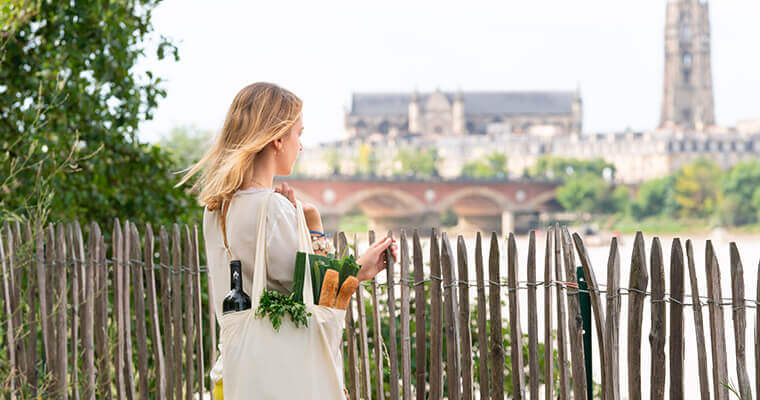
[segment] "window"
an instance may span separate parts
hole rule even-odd
[[[683,83],[688,84],[690,83],[690,77],[691,71],[690,69],[686,69],[682,71],[683,81]]]
[[[692,64],[692,56],[691,54],[687,52],[688,53],[684,53],[682,61],[685,68],[691,68]]]
[[[684,121],[690,121],[691,119],[691,110],[689,109],[686,109],[682,110],[682,116]]]
[[[681,35],[682,33],[682,39],[685,40],[690,40],[691,38],[691,32],[690,23],[689,25],[688,23],[683,25]]]

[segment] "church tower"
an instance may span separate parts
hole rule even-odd
[[[675,129],[694,129],[698,131],[715,124],[712,83],[709,12],[708,0],[668,0],[667,7],[665,38],[665,63],[664,86],[660,127]]]

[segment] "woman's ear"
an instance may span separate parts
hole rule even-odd
[[[272,141],[272,142],[275,152],[279,152],[281,149],[283,144],[281,138],[278,138]]]

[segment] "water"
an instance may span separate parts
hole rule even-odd
[[[696,270],[700,296],[707,295],[705,268],[705,244],[707,239],[712,240],[720,266],[722,297],[731,297],[731,279],[729,245],[731,241],[737,242],[744,268],[745,298],[757,298],[758,262],[760,258],[760,235],[731,236],[724,233],[717,232],[711,235],[681,236],[685,256],[685,242],[687,238],[693,241]],[[693,308],[685,307],[684,312],[685,351],[684,369],[686,398],[699,398],[699,383]],[[651,369],[651,350],[648,339],[651,327],[650,298],[644,304],[641,356],[642,393],[644,398],[649,398]],[[619,373],[622,398],[627,399],[628,372],[627,364],[628,295],[621,298],[621,314],[619,338]],[[724,317],[729,382],[724,382],[738,387],[732,306],[725,306]],[[747,370],[750,382],[754,382],[755,370],[754,354],[755,318],[755,308],[746,308],[747,325],[746,343]],[[602,286],[606,282],[609,245],[601,247],[588,247],[589,256],[597,279]],[[621,266],[620,283],[622,287],[628,287],[631,257],[634,239],[633,235],[625,235],[619,248]],[[517,237],[518,261],[518,280],[524,283],[527,279],[526,267],[528,244],[528,236]],[[543,281],[545,239],[544,231],[536,234],[536,254],[537,281]],[[670,287],[670,255],[673,236],[660,236],[664,261],[667,293]],[[712,368],[708,309],[705,305],[703,311],[704,331],[708,364],[709,386],[712,392]],[[595,327],[592,322],[593,364],[594,382],[601,383],[600,365]],[[544,288],[538,287],[537,305],[539,341],[542,341],[544,325]],[[468,263],[469,279],[475,281],[475,265],[474,261],[475,237],[465,239],[468,252]],[[521,326],[523,333],[527,333],[528,314],[527,305],[527,290],[520,290]],[[502,236],[499,241],[501,253],[500,275],[504,281],[507,276],[506,241]],[[647,268],[652,268],[649,264],[653,235],[645,235]],[[488,255],[490,238],[483,237],[484,263],[487,275]],[[556,331],[556,289],[553,288],[553,327]],[[424,259],[429,260],[429,242],[426,238],[422,243]],[[687,267],[685,268],[685,294],[691,294]],[[667,304],[666,311],[667,337],[670,331],[669,318],[671,305]],[[666,394],[669,386],[669,364],[664,371],[656,371],[660,374],[666,373]],[[476,290],[473,286],[470,290],[473,305],[477,298]],[[453,252],[456,257],[456,237],[450,237]],[[508,317],[508,308],[504,307],[502,312],[505,323]],[[386,282],[385,273],[378,276],[378,282]],[[669,342],[666,336],[665,353],[669,355]],[[502,288],[502,298],[506,298],[506,288]],[[651,290],[651,281],[647,289]],[[366,243],[359,248],[366,248]],[[601,305],[606,306],[606,299]]]

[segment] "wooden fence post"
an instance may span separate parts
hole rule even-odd
[[[650,257],[651,279],[652,283],[651,308],[651,329],[649,338],[651,347],[651,376],[650,399],[655,400],[664,400],[665,386],[666,357],[665,352],[666,324],[665,287],[664,264],[662,250],[659,237],[653,239]]]
[[[174,354],[173,313],[173,304],[176,300],[172,291],[173,283],[173,271],[171,259],[169,234],[165,226],[161,226],[159,234],[160,260],[159,276],[161,284],[161,321],[163,333],[163,349],[165,349],[166,394],[168,399],[174,399],[175,385],[175,369]]]
[[[670,273],[671,280],[670,289],[670,296],[672,300],[670,307],[670,339],[669,343],[670,365],[670,400],[684,400],[684,394],[684,327],[683,315],[684,291],[684,257],[680,239],[675,238],[672,243],[670,260],[671,264]]]
[[[518,266],[518,259],[517,248],[514,234],[510,233],[508,239],[507,253],[508,263],[508,290],[509,305],[510,339],[511,343],[510,348],[511,354],[513,395],[515,399],[521,399],[525,398],[524,385],[524,376],[522,350],[522,331],[520,322],[519,287],[517,272]]]
[[[466,244],[463,237],[460,235],[457,240],[457,250],[459,301],[459,313],[458,317],[459,323],[461,363],[462,395],[464,399],[473,399],[472,364],[472,350],[470,322],[470,305],[469,292],[468,269]]]
[[[385,252],[385,257],[387,272],[387,279],[386,283],[387,293],[387,301],[389,320],[389,324],[388,351],[390,360],[389,379],[390,399],[398,399],[399,395],[398,351],[396,333],[397,333],[395,303],[395,263],[390,247]],[[388,237],[392,237],[392,232],[388,231]]]
[[[95,342],[94,338],[95,302],[95,272],[97,257],[97,244],[99,240],[99,233],[94,229],[90,229],[87,244],[87,255],[85,267],[85,289],[84,310],[82,330],[83,335],[82,342],[84,353],[84,359],[83,363],[85,379],[84,382],[84,389],[82,397],[85,399],[96,399],[95,374]],[[77,223],[77,231],[80,243],[81,241],[81,229]]]
[[[442,357],[442,293],[441,288],[442,278],[439,245],[439,240],[437,231],[434,228],[431,233],[430,244],[430,265],[431,271],[430,286],[431,308],[431,326],[430,367],[430,400],[439,400],[443,398]]]
[[[65,228],[63,224],[59,222],[56,228],[56,288],[55,292],[56,300],[55,304],[57,341],[56,352],[56,377],[55,382],[56,388],[55,392],[57,398],[68,399],[67,381],[68,362],[67,357],[67,333],[66,326],[67,286],[66,257],[67,251],[65,239]]]
[[[743,265],[738,250],[736,243],[732,242],[730,246],[731,278],[733,299],[732,304],[733,310],[732,314],[734,326],[735,345],[736,353],[736,362],[738,382],[738,390],[742,400],[751,400],[752,396],[749,378],[746,366],[746,323],[744,294],[745,294]]]
[[[156,378],[156,397],[160,400],[165,400],[167,397],[167,386],[166,365],[162,340],[156,289],[155,285],[156,279],[154,262],[153,261],[155,237],[151,225],[147,222],[146,229],[144,247],[144,254],[145,270],[147,274],[148,310],[150,316],[151,336],[154,359],[154,366]],[[213,348],[214,343],[210,344]]]
[[[559,375],[559,400],[569,400],[569,382],[567,358],[567,343],[565,338],[567,329],[565,314],[564,280],[561,273],[562,265],[560,247],[561,249],[560,229],[559,225],[555,224],[554,231],[555,273],[555,277],[557,293],[557,335],[558,353]]]
[[[447,352],[446,371],[448,386],[448,398],[457,399],[461,397],[461,391],[459,361],[459,350],[458,352],[459,339],[456,314],[457,313],[456,282],[456,277],[454,268],[453,253],[446,232],[443,232],[441,242],[441,266],[444,283],[445,309],[445,322],[444,331],[446,335],[446,348]]]
[[[627,357],[628,363],[628,390],[629,400],[641,400],[641,344],[643,308],[649,276],[647,272],[644,240],[642,232],[637,232],[634,242],[629,280],[628,317]]]
[[[484,268],[482,246],[482,238],[479,231],[476,236],[475,259],[477,291],[478,344],[479,358],[479,373],[480,399],[488,399],[489,387],[489,373],[488,366],[489,362],[487,320],[488,316],[487,312],[485,288],[484,275]]]
[[[575,260],[570,237],[566,227],[563,227],[562,234],[562,245],[566,274],[566,281],[570,284],[577,285],[572,291],[568,291],[568,333],[571,351],[571,362],[573,381],[573,387],[574,399],[586,399],[587,393],[586,376],[583,343],[583,322],[580,310],[580,305],[578,293]]]
[[[721,299],[722,295],[719,264],[712,245],[712,243],[709,239],[706,244],[706,271],[708,294],[708,307],[710,319],[711,343],[713,366],[713,384],[716,400],[728,400],[728,388],[724,386],[729,384],[728,379],[726,352],[724,317]]]
[[[401,325],[401,346],[402,352],[401,357],[402,361],[401,365],[402,385],[402,400],[411,400],[411,344],[410,321],[410,295],[409,272],[409,251],[406,233],[402,229],[400,239],[400,274],[401,296],[401,315],[400,319]],[[357,391],[357,400],[358,398],[358,389]]]
[[[183,237],[184,263],[180,264],[180,275],[184,276],[183,282],[184,304],[183,316],[184,326],[184,343],[183,352],[185,356],[185,400],[193,400],[195,374],[194,369],[194,318],[193,283],[191,266],[193,255],[192,242],[188,225],[184,224],[183,229],[184,233]]]
[[[699,291],[692,243],[691,240],[686,240],[686,251],[687,257],[691,291],[695,324],[698,363],[701,400],[710,400],[710,394],[708,374],[708,369],[706,353],[706,343],[704,333],[704,328],[702,308],[702,303],[699,296]]]
[[[495,231],[491,236],[489,258],[489,300],[490,322],[490,358],[492,362],[491,367],[491,387],[492,399],[504,400],[504,364],[505,360],[503,344],[500,287],[501,283],[500,274],[500,254],[498,240]]]
[[[378,289],[375,277],[371,281],[371,292],[373,317],[373,344],[375,360],[375,379],[376,399],[383,400],[385,395],[383,382],[384,378],[383,369],[383,355],[382,350],[383,344],[380,323],[381,323],[379,310],[378,295]],[[375,240],[375,235],[374,231],[369,231],[369,243],[372,244]]]
[[[415,359],[416,363],[415,378],[415,391],[417,400],[426,400],[425,380],[426,370],[426,335],[427,331],[425,321],[426,306],[427,304],[425,297],[423,259],[422,250],[418,230],[413,230],[413,253],[414,275],[415,299]]]
[[[527,281],[528,303],[528,339],[529,355],[529,384],[530,400],[539,400],[539,378],[540,374],[539,369],[538,351],[537,298],[536,267],[536,244],[535,231],[531,230],[529,234],[529,243],[527,261]]]
[[[546,231],[545,257],[543,290],[544,296],[544,377],[544,384],[545,400],[552,400],[553,396],[553,344],[554,340],[552,322],[552,281],[552,243],[553,229],[549,227]]]
[[[606,313],[604,337],[605,345],[605,363],[607,368],[606,381],[607,386],[603,388],[606,400],[620,400],[619,363],[619,326],[621,306],[620,291],[620,259],[617,238],[613,237],[611,243],[607,266],[607,290]]]

